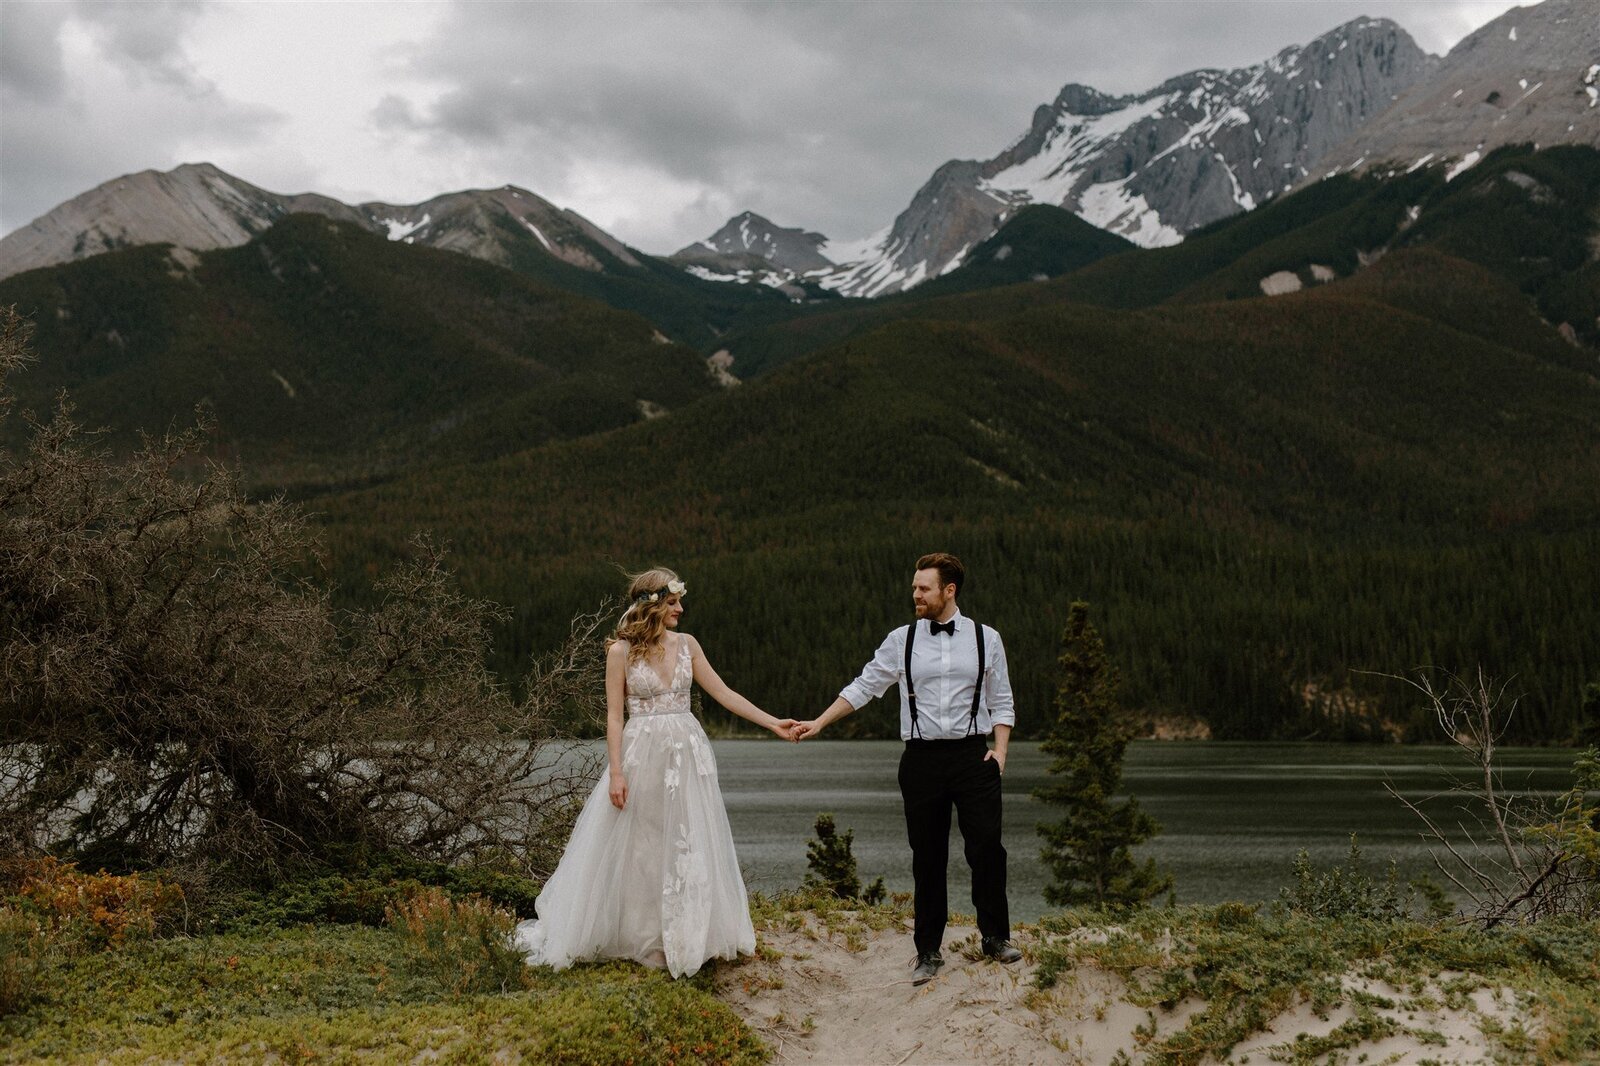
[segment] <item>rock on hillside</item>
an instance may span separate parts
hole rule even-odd
[[[1600,147],[1600,5],[1593,0],[1547,0],[1539,4],[1513,9],[1463,39],[1428,76],[1411,87],[1389,110],[1357,131],[1314,168],[1313,179],[1344,170],[1362,170],[1382,164],[1412,164],[1450,159],[1469,166],[1489,151],[1504,144],[1529,143],[1543,147],[1567,142]]]

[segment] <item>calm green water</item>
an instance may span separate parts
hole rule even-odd
[[[1376,871],[1393,857],[1407,875],[1432,869],[1415,817],[1384,791],[1386,783],[1451,824],[1461,819],[1454,797],[1435,798],[1466,770],[1453,748],[1309,744],[1144,742],[1131,745],[1125,765],[1124,784],[1163,825],[1164,832],[1139,850],[1173,870],[1180,902],[1271,899],[1287,880],[1295,851],[1304,847],[1319,865],[1343,860],[1353,831]],[[816,812],[832,811],[841,827],[854,829],[854,851],[864,881],[881,874],[892,891],[910,891],[913,882],[895,771],[902,745],[891,741],[809,741],[796,745],[758,740],[713,741],[735,841],[750,888],[770,891],[795,886],[806,873],[805,847]],[[1046,909],[1041,892],[1048,878],[1038,859],[1037,822],[1055,817],[1053,810],[1030,799],[1029,790],[1044,782],[1046,759],[1032,742],[1013,744],[1005,781],[1005,838],[1013,919],[1031,921]],[[1510,788],[1554,794],[1570,785],[1571,751],[1513,748],[1504,752],[1505,783]],[[952,830],[950,877],[952,907],[970,911],[970,884],[957,832]]]

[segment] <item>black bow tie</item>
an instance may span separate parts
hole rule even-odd
[[[945,634],[953,636],[955,632],[955,621],[952,619],[943,623],[935,621],[930,621],[930,630],[933,635]]]

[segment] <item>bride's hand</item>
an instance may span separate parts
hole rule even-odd
[[[786,740],[793,740],[792,731],[794,726],[800,723],[793,719],[782,719],[774,722],[769,728],[780,738]]]
[[[609,796],[613,805],[620,810],[625,808],[627,796],[627,784],[624,776],[620,773],[611,773],[610,778]]]
[[[817,735],[823,727],[815,720],[797,722],[791,731],[790,738],[798,742],[808,737]]]

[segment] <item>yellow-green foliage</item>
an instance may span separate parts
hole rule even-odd
[[[567,971],[529,970],[526,989],[503,994],[451,996],[399,931],[361,926],[328,926],[133,943],[70,961],[55,960],[41,978],[48,995],[0,1022],[0,1061],[259,1061],[275,1057],[297,1061],[407,1061],[439,1055],[452,1062],[522,1061],[549,1063],[761,1062],[766,1054],[758,1039],[733,1013],[710,995],[710,973],[679,981],[628,963],[580,966]]]

